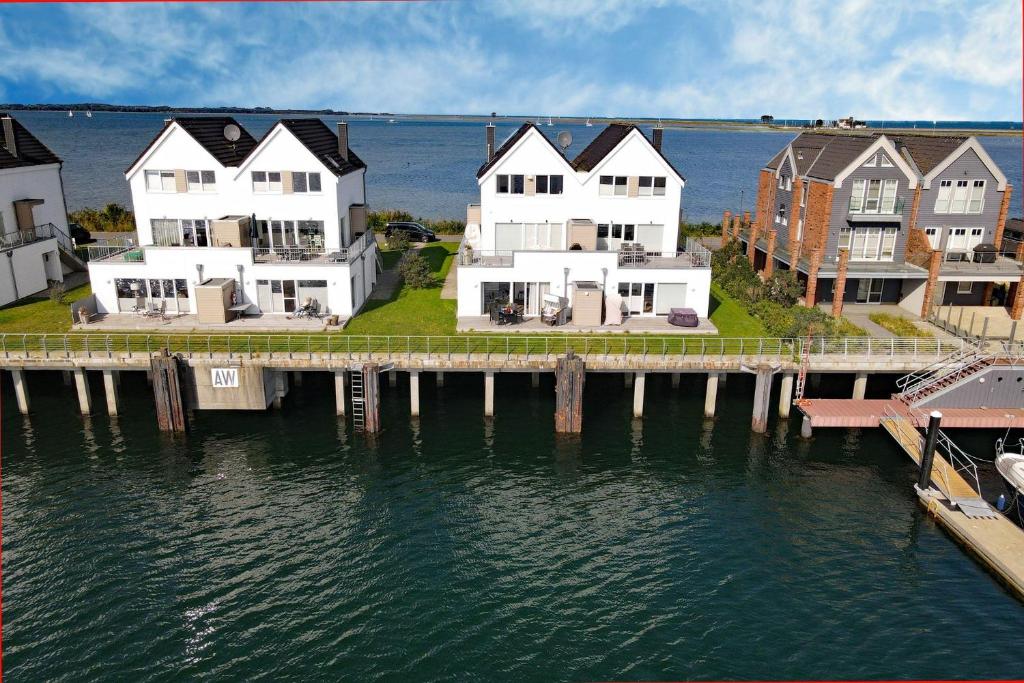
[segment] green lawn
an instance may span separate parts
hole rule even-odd
[[[731,297],[717,284],[713,282],[711,286],[711,296],[709,308],[710,318],[719,330],[719,335],[725,337],[759,337],[768,336],[761,322],[749,314],[742,305]]]
[[[25,299],[0,309],[0,333],[61,333],[70,331],[71,327],[70,303],[90,294],[90,285],[86,284],[67,292],[65,296],[66,304],[55,304],[47,298]]]
[[[436,286],[426,289],[413,289],[403,285],[393,298],[387,301],[369,300],[361,311],[346,327],[343,333],[350,335],[455,335],[456,301],[440,299],[441,286],[450,268],[459,244],[454,242],[438,242],[423,247],[419,252],[429,263],[437,278]],[[383,252],[385,265],[398,263],[398,252]]]

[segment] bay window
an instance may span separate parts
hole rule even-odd
[[[891,214],[895,213],[896,206],[898,183],[897,179],[858,179],[853,181],[849,207],[849,213],[870,213]]]

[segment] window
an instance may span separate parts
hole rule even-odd
[[[867,160],[863,165],[863,167],[875,167],[877,164],[876,159],[877,161],[877,155],[873,155],[867,159]]]
[[[187,246],[204,247],[209,246],[208,236],[207,221],[203,219],[186,219],[181,221],[182,237],[182,245]]]
[[[215,173],[212,171],[185,171],[188,192],[210,192],[215,191]]]
[[[849,249],[851,245],[852,229],[848,227],[843,227],[840,231],[838,246],[839,249]]]
[[[608,238],[609,234],[609,224],[598,224],[597,229],[597,238]]]
[[[786,204],[780,204],[776,218],[776,222],[785,225],[787,224],[786,209]]]
[[[152,219],[151,224],[153,244],[160,246],[181,246],[181,241],[179,231],[178,221],[173,219]]]
[[[535,192],[538,194],[562,194],[563,186],[563,177],[560,175],[536,175]]]
[[[950,213],[964,213],[966,207],[969,190],[968,185],[970,181],[964,180],[957,180],[950,206]]]
[[[654,196],[665,196],[666,192],[666,177],[654,177]]]
[[[635,241],[635,225],[631,224],[625,224],[623,227],[623,241]]]
[[[896,240],[896,228],[888,228],[883,232],[881,249],[880,260],[885,261],[889,261],[893,260]]]
[[[856,261],[891,261],[894,256],[897,232],[897,228],[884,228],[873,227],[869,228],[841,228],[837,247],[850,249],[850,259]]]
[[[853,181],[850,203],[850,213],[860,213],[863,209],[863,201],[866,184],[865,179],[857,179]]]
[[[509,175],[496,175],[496,194],[507,194],[509,191]]]
[[[867,191],[864,203],[863,211],[866,213],[877,213],[879,209],[879,205],[881,190],[881,181],[877,179],[872,179],[868,181]]]
[[[612,224],[611,229],[611,234],[612,238],[617,239],[622,239],[622,224]]]
[[[614,176],[614,196],[626,196],[627,192],[627,177],[623,176]]]
[[[883,184],[881,207],[880,213],[885,214],[893,214],[895,211],[896,195],[898,185],[898,181],[894,179],[886,179]]]
[[[639,196],[653,196],[653,177],[647,176],[640,176],[638,180],[638,192]]]
[[[292,177],[293,193],[316,193],[321,191],[321,181],[319,173],[296,172],[292,171]]]
[[[613,193],[613,180],[612,176],[600,176],[599,195],[602,196],[611,196]]]
[[[939,249],[940,239],[939,228],[935,227],[926,227],[924,231],[930,246],[934,250]]]
[[[548,194],[548,176],[544,175],[537,175],[535,182],[535,190],[536,194]]]
[[[890,159],[884,154],[879,154],[879,166],[884,167],[892,167],[893,165]]]
[[[952,189],[952,180],[941,180],[936,200],[935,209],[934,208],[935,213],[949,213],[950,198]]]
[[[985,180],[974,180],[972,186],[967,208],[967,213],[978,214],[982,212],[984,202]]]
[[[511,193],[520,195],[524,194],[524,189],[525,185],[524,180],[524,175],[520,174],[510,175],[511,181]]]
[[[173,171],[147,170],[145,174],[146,185],[147,191],[156,192],[176,192],[176,187],[175,176]]]
[[[802,207],[806,206],[807,197],[808,197],[809,186],[809,182],[804,182],[802,186],[800,205]]]
[[[263,193],[279,193],[282,191],[281,172],[276,172],[252,171],[253,191]]]
[[[957,283],[957,287],[956,294],[971,294],[973,291],[974,283],[969,281],[960,281]]]

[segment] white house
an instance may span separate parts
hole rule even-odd
[[[468,208],[466,237],[459,258],[457,315],[463,319],[489,314],[493,303],[513,302],[522,306],[526,317],[539,315],[547,295],[562,296],[571,307],[577,291],[597,289],[627,316],[664,316],[673,308],[692,308],[702,320],[708,317],[711,272],[709,252],[693,241],[679,245],[680,200],[685,180],[660,152],[662,129],[655,129],[653,143],[634,125],[611,124],[571,161],[534,125],[526,122],[495,151],[493,126],[487,126],[487,160],[477,173],[481,202]]]
[[[196,285],[232,279],[231,305],[246,314],[290,314],[308,299],[317,301],[321,313],[349,317],[359,311],[376,281],[378,256],[373,236],[366,226],[365,164],[348,146],[347,124],[339,122],[336,135],[320,119],[286,119],[278,121],[259,142],[231,117],[180,117],[167,120],[163,129],[127,170],[140,247],[116,249],[91,260],[89,267],[98,313],[131,312],[143,302],[147,308],[162,306],[169,313],[197,313]]]
[[[73,245],[68,235],[67,217],[61,175],[61,160],[15,119],[4,113],[0,113],[0,247],[4,257],[0,267],[0,306],[46,289],[51,281],[63,281],[65,273],[73,269],[84,269],[84,265],[74,254]]]

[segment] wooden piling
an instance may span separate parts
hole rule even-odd
[[[162,349],[159,353],[151,358],[151,367],[153,378],[153,388],[156,407],[158,426],[161,431],[167,431],[183,433],[187,431],[188,427],[184,406],[181,384],[181,380],[177,358],[169,354],[168,349]]]
[[[381,430],[380,417],[380,398],[379,375],[379,365],[375,363],[369,363],[362,366],[363,386],[364,431],[368,433],[377,433]]]
[[[580,433],[582,429],[582,397],[585,380],[585,361],[570,351],[566,356],[558,359],[556,365],[556,400],[555,423],[556,432],[565,433]]]

